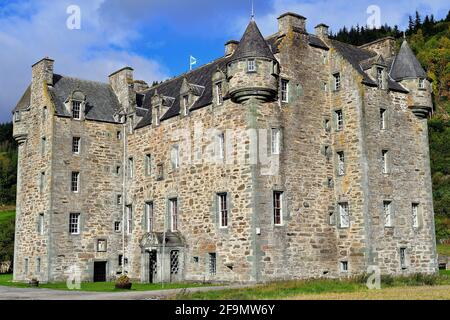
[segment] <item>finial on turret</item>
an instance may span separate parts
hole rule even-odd
[[[255,14],[254,13],[254,0],[252,0],[251,3],[251,20],[254,21]]]

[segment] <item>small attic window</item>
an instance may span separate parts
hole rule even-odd
[[[419,89],[426,89],[425,86],[425,80],[424,78],[420,78],[419,81]]]
[[[20,122],[21,120],[21,115],[20,111],[16,111],[14,114],[14,121],[16,122]]]
[[[378,88],[383,89],[384,87],[384,69],[381,67],[377,67],[377,82]]]
[[[79,101],[72,101],[72,115],[73,119],[78,120],[82,119],[81,118],[81,102]]]
[[[183,116],[187,116],[189,112],[189,97],[190,96],[186,95],[184,96],[183,97]]]
[[[249,59],[247,62],[247,71],[250,72],[256,72],[256,63],[255,59]]]

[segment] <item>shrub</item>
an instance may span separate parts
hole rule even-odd
[[[132,284],[128,276],[124,275],[122,275],[116,280],[115,287],[117,289],[131,289]]]

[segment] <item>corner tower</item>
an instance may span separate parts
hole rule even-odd
[[[408,106],[415,115],[420,118],[426,118],[432,110],[431,85],[427,79],[427,75],[425,71],[409,46],[406,40],[404,40],[397,56],[393,64],[390,76],[409,90],[408,102]]]
[[[241,103],[253,97],[258,100],[265,102],[269,101],[273,101],[277,98],[278,88],[279,65],[269,46],[263,37],[255,21],[251,20],[238,46],[231,57],[227,67],[227,71],[230,89],[229,94],[232,100],[237,103]]]

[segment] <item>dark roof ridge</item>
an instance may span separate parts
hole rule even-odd
[[[366,46],[368,46],[376,43],[379,42],[383,41],[387,39],[391,39],[396,40],[395,37],[391,36],[386,36],[384,37],[383,37],[379,39],[369,42],[359,46],[357,47],[364,48]]]
[[[188,75],[198,71],[204,68],[221,60],[222,59],[226,59],[229,57],[223,56],[216,59],[197,68],[186,72],[174,77],[168,79],[157,85],[151,87],[145,90],[139,92],[139,93],[144,94],[148,93],[149,91],[157,89],[161,86],[170,82],[178,80],[180,78],[185,77]]]

